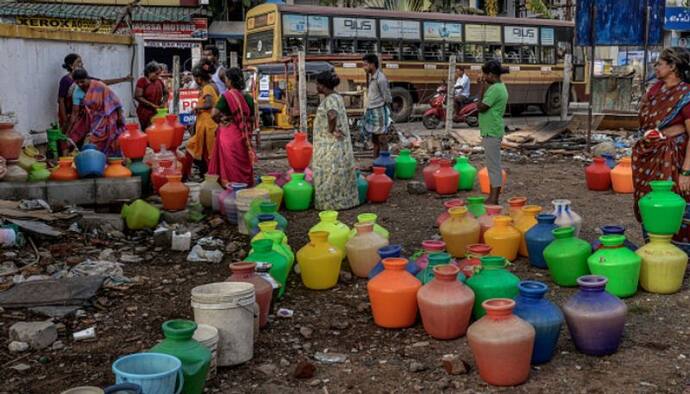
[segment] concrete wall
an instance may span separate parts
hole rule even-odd
[[[143,56],[143,46],[136,46],[130,38],[87,33],[55,32],[48,34],[33,30],[25,30],[17,26],[0,25],[0,53],[3,59],[0,63],[0,103],[4,113],[15,112],[17,122],[15,129],[27,135],[31,131],[45,131],[57,118],[57,95],[59,79],[67,72],[61,68],[65,54],[72,53],[80,54],[90,74],[101,79],[109,79],[132,75],[136,78],[140,72]],[[133,85],[127,82],[111,86],[124,104],[126,116],[134,112],[133,95]],[[133,54],[135,58],[133,69],[130,69]],[[139,51],[141,56],[135,56]]]

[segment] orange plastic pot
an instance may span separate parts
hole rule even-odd
[[[436,189],[434,177],[434,172],[440,168],[440,158],[435,158],[435,157],[431,158],[430,162],[423,170],[423,176],[425,184],[428,190],[432,191]]]
[[[123,165],[123,158],[108,158],[108,165],[104,172],[104,177],[109,178],[127,178],[132,176],[132,172],[128,168]]]
[[[149,145],[155,152],[159,152],[163,146],[167,148],[172,147],[174,136],[174,129],[167,122],[166,117],[154,117],[152,121],[153,122],[146,130]]]
[[[443,158],[440,162],[440,166],[434,173],[434,183],[436,188],[436,192],[442,195],[447,195],[457,193],[457,186],[459,182],[459,173],[455,169],[450,166],[451,162]]]
[[[189,187],[181,182],[181,175],[167,175],[167,182],[161,187],[159,191],[164,209],[170,211],[176,211],[185,209],[189,193]]]
[[[132,159],[139,159],[145,157],[146,149],[148,142],[148,138],[146,134],[141,132],[138,124],[134,123],[127,123],[125,126],[126,130],[118,139],[122,153],[126,157]]]
[[[373,203],[381,203],[386,201],[389,197],[393,184],[392,179],[386,175],[384,167],[373,167],[373,173],[367,177],[368,184],[367,197],[368,200]]]
[[[518,196],[516,197],[512,197],[507,200],[509,207],[508,212],[509,210],[509,216],[514,220],[512,221],[517,221],[519,217],[522,213],[522,209],[527,203],[527,197]]]
[[[52,173],[49,180],[58,181],[68,181],[75,180],[79,178],[76,168],[73,167],[73,157],[61,157],[58,162],[58,166]]]
[[[485,166],[479,171],[478,176],[480,185],[480,189],[482,193],[486,194],[490,194],[490,186],[491,188],[488,170]],[[502,187],[505,187],[507,180],[507,175],[506,171],[502,169]]]
[[[185,126],[179,122],[178,116],[174,114],[169,114],[165,117],[168,125],[173,128],[173,136],[171,146],[166,148],[168,148],[174,152],[182,143],[183,139],[185,130]]]
[[[522,213],[517,220],[514,221],[514,226],[521,234],[520,246],[518,252],[520,256],[528,257],[528,253],[527,246],[525,239],[525,235],[527,231],[537,224],[536,215],[540,213],[543,207],[536,205],[527,205],[522,208]]]
[[[307,134],[302,132],[297,132],[292,140],[286,144],[286,151],[288,158],[288,162],[291,168],[292,168],[297,172],[303,172],[309,166],[313,152],[313,146],[307,139]]]
[[[632,174],[631,159],[630,157],[625,157],[620,160],[618,165],[610,172],[611,176],[612,188],[617,193],[628,194],[634,192],[633,178]]]
[[[382,261],[385,270],[376,276],[368,282],[367,288],[375,324],[381,327],[394,329],[410,327],[415,323],[418,309],[417,302],[417,293],[422,285],[420,281],[405,270],[407,259],[401,258],[387,258]]]

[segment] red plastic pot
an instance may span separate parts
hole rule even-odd
[[[166,115],[167,124],[173,128],[173,137],[171,145],[169,148],[170,150],[174,151],[182,144],[185,130],[185,126],[179,122],[178,115],[173,114]]]
[[[148,139],[147,135],[140,130],[138,124],[134,123],[130,123],[126,124],[126,130],[118,139],[122,153],[126,157],[132,159],[139,159],[144,157],[145,155]]]
[[[428,190],[436,190],[434,175],[435,171],[440,168],[440,158],[432,158],[427,166],[423,170],[423,176],[425,184]]]
[[[436,192],[442,195],[447,195],[456,193],[459,180],[459,173],[449,165],[451,164],[450,160],[444,159],[440,161],[440,167],[433,174]]]
[[[367,177],[368,185],[367,198],[370,202],[377,203],[381,203],[387,201],[394,183],[391,178],[386,175],[384,167],[373,167],[373,173]]]
[[[595,157],[592,164],[585,168],[586,183],[589,190],[596,191],[606,191],[610,189],[611,185],[611,169],[606,163],[605,159],[601,157]]]
[[[286,150],[290,167],[294,169],[297,172],[304,172],[310,163],[313,152],[313,146],[307,139],[307,133],[296,132],[293,139],[286,144]]]

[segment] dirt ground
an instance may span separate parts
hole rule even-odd
[[[385,330],[374,325],[369,308],[365,280],[355,279],[327,291],[312,291],[304,288],[296,274],[290,275],[286,296],[275,306],[295,310],[292,318],[272,318],[269,327],[261,332],[251,361],[239,367],[219,369],[218,376],[207,385],[209,392],[233,393],[246,392],[321,392],[476,392],[503,391],[483,383],[477,374],[466,338],[439,342],[426,335],[419,321],[414,327],[402,330]],[[148,349],[162,338],[161,325],[167,319],[192,318],[190,290],[197,285],[224,280],[230,274],[227,265],[233,258],[216,265],[185,262],[185,253],[164,252],[156,253],[150,239],[134,240],[118,252],[132,252],[135,247],[148,246],[145,262],[126,265],[125,275],[146,277],[144,284],[125,291],[100,290],[98,302],[81,317],[69,317],[56,321],[65,325],[59,336],[67,347],[60,350],[31,351],[24,354],[9,354],[8,329],[15,321],[44,319],[25,310],[4,310],[0,319],[0,393],[55,393],[67,388],[82,385],[106,386],[115,382],[110,366],[119,356]],[[663,296],[640,292],[625,301],[629,308],[624,338],[618,353],[605,357],[590,357],[577,352],[564,326],[555,357],[550,363],[532,368],[529,381],[510,391],[531,392],[690,392],[690,293],[687,275],[682,289],[678,294]],[[530,203],[549,208],[551,199],[566,198],[572,200],[574,210],[585,219],[581,237],[589,241],[597,237],[597,227],[607,224],[625,225],[633,242],[640,243],[640,229],[632,215],[632,196],[587,191],[584,184],[583,164],[569,159],[548,159],[542,162],[527,164],[506,163],[509,173],[508,184],[502,202],[510,196],[527,195]],[[409,195],[404,181],[396,181],[392,197],[387,204],[366,205],[341,213],[340,219],[351,226],[360,212],[376,212],[379,216],[379,223],[391,231],[391,243],[402,243],[406,257],[418,249],[422,241],[437,233],[432,223],[442,210],[442,199],[435,194]],[[520,258],[510,269],[521,278],[542,280],[552,287],[548,297],[559,305],[576,291],[553,285],[547,271],[530,267],[526,259]],[[317,212],[313,210],[303,213],[284,213],[289,221],[288,238],[296,251],[306,242],[308,229],[317,222]],[[95,257],[110,241],[98,242],[85,236],[69,235],[76,246],[69,256]],[[441,366],[441,357],[447,354],[457,354],[473,368],[466,375],[450,376]],[[247,239],[226,223],[208,230],[228,242],[239,241],[245,250]],[[326,351],[347,354],[347,362],[327,366],[314,360],[314,353]],[[314,376],[306,380],[293,377],[294,368],[303,360],[308,360],[317,367]],[[97,340],[90,342],[73,342],[71,332],[96,325]],[[286,169],[283,161],[261,162],[261,171]],[[21,363],[27,363],[31,368],[20,373],[9,367]],[[300,334],[301,326],[314,330],[308,338]],[[67,256],[52,256],[57,262]],[[473,194],[459,193],[460,198]]]

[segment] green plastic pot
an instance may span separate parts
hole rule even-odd
[[[151,170],[149,166],[143,162],[143,159],[132,159],[130,163],[126,167],[132,172],[132,176],[138,176],[141,180],[141,184],[142,196],[146,196],[151,193],[151,189],[150,178]]]
[[[279,253],[285,257],[288,261],[288,272],[292,269],[295,259],[295,255],[291,248],[288,244],[284,242],[285,238],[284,232],[277,230],[270,230],[263,232],[264,236],[259,239],[270,239],[273,243],[272,250]],[[250,254],[254,252],[253,248],[249,253]]]
[[[28,182],[36,182],[48,180],[50,178],[51,172],[47,168],[47,164],[42,162],[37,162],[32,164],[31,169],[28,176]]]
[[[674,185],[673,181],[653,181],[649,183],[652,190],[640,199],[638,204],[642,218],[642,222],[646,231],[653,234],[664,235],[669,235],[677,233],[680,228],[687,204],[685,200],[679,195],[672,191]]]
[[[398,155],[395,160],[395,177],[399,179],[410,179],[414,178],[416,172],[417,162],[415,158],[411,156],[411,153],[409,149],[402,149]]]
[[[637,290],[641,265],[641,258],[636,253],[625,247],[624,243],[627,238],[623,235],[602,235],[599,239],[603,247],[590,256],[587,261],[590,270],[592,274],[606,277],[608,281],[606,285],[606,291],[621,298],[625,297],[629,297],[635,294]]]
[[[591,245],[585,241],[575,237],[575,227],[563,227],[552,230],[552,233],[555,239],[544,249],[543,255],[551,275],[554,282],[560,286],[568,287],[577,286],[577,278],[581,276],[589,274],[589,269],[587,261],[592,252]]]
[[[458,186],[458,190],[470,191],[473,189],[476,178],[478,171],[471,163],[470,165],[468,158],[465,156],[459,156],[456,158],[456,162],[453,168],[457,171],[460,175]]]
[[[304,211],[310,208],[313,199],[314,187],[305,180],[305,173],[294,173],[289,177],[291,177],[290,181],[283,186],[285,207],[288,211]]]
[[[481,263],[481,268],[471,278],[467,279],[466,284],[475,292],[475,301],[473,311],[473,318],[476,320],[484,316],[486,312],[482,305],[484,301],[494,298],[506,298],[513,299],[519,294],[518,285],[520,279],[506,269],[507,260],[503,257],[499,256],[485,256],[480,259]]]
[[[212,356],[210,350],[206,347],[192,338],[197,326],[195,322],[187,320],[170,320],[163,323],[162,328],[165,338],[161,343],[151,348],[151,352],[167,354],[178,358],[182,364],[182,372],[184,377],[183,392],[186,394],[199,394],[203,393],[206,381],[206,377]]]
[[[474,196],[472,197],[468,197],[466,200],[467,207],[470,213],[476,218],[478,218],[486,213],[485,204],[484,206],[485,196]]]
[[[359,170],[357,170],[356,173],[358,192],[359,201],[360,205],[366,203],[367,199],[368,186],[368,182],[364,176],[363,176]]]
[[[285,292],[286,284],[290,269],[288,258],[273,249],[274,241],[270,239],[261,239],[251,243],[252,252],[243,260],[247,262],[264,263],[271,263],[271,268],[269,272],[272,277],[282,285],[279,291],[279,297],[282,298]]]
[[[149,228],[153,228],[158,224],[160,217],[160,210],[144,201],[144,200],[139,199],[130,204],[124,204],[121,211],[121,216],[124,218],[128,228],[132,230],[136,230]]]

